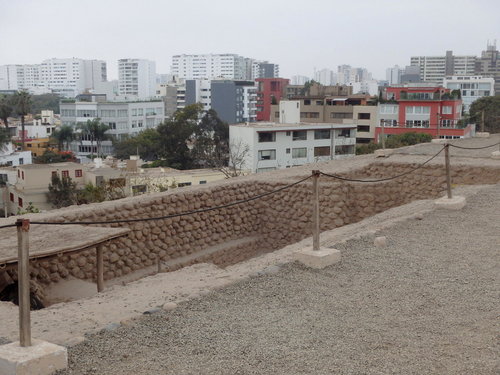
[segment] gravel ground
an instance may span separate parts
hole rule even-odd
[[[69,349],[70,369],[58,374],[402,374],[499,374],[498,313],[500,226],[500,185],[495,185],[468,199],[468,204],[461,212],[437,210],[418,218],[399,223],[379,234],[387,237],[387,248],[378,248],[373,245],[373,237],[366,237],[335,245],[342,251],[342,263],[322,270],[311,270],[295,264],[271,268],[266,273],[180,305],[174,311],[163,311],[142,317],[131,324],[104,331]]]

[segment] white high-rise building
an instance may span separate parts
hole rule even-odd
[[[386,80],[388,81],[389,85],[400,84],[401,82],[401,76],[404,70],[405,69],[403,69],[397,65],[395,65],[395,66],[391,68],[387,68],[386,73]]]
[[[308,80],[309,82],[310,78],[306,76],[299,75],[295,75],[291,77],[291,84],[294,85],[304,85]]]
[[[474,75],[477,56],[454,56],[452,51],[446,51],[446,56],[415,56],[411,57],[411,65],[420,67],[420,79],[425,82],[429,82],[442,83],[445,76],[458,75],[469,76]]]
[[[100,83],[106,81],[107,75],[105,62],[100,60],[86,60],[74,58],[66,59],[60,59],[54,58],[45,60],[41,64],[25,65],[8,65],[0,66],[0,90],[27,90],[35,94],[42,93],[55,93],[67,97],[73,97],[84,92],[92,90]]]
[[[155,62],[141,59],[120,59],[118,62],[119,90],[119,96],[129,97],[137,99],[148,99],[154,97],[156,92],[156,67]]]
[[[279,65],[277,64],[270,63],[267,61],[260,61],[252,60],[252,67],[251,76],[247,78],[254,80],[258,78],[279,78]]]
[[[179,78],[190,79],[218,78],[235,79],[246,79],[248,70],[246,58],[235,54],[208,54],[186,55],[176,55],[172,57],[171,74],[178,76]]]
[[[326,68],[315,72],[314,76],[314,80],[318,82],[323,85],[328,86],[335,85],[337,82],[337,75],[331,70]]]

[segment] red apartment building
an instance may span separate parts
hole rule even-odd
[[[430,134],[435,138],[442,138],[451,139],[471,136],[475,126],[471,125],[464,128],[458,128],[458,122],[462,117],[462,100],[452,95],[451,90],[442,87],[420,86],[406,86],[387,87],[384,96],[387,102],[379,105],[378,111],[379,119],[374,137],[378,142],[382,124],[384,124],[384,132],[387,136],[409,132],[417,132]]]
[[[258,84],[257,97],[257,121],[269,121],[271,114],[271,104],[278,104],[281,99],[286,97],[286,88],[289,84],[289,79],[279,78],[259,78],[255,80]]]

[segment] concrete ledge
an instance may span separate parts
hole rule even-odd
[[[434,201],[436,207],[441,208],[452,210],[458,210],[462,209],[465,205],[466,201],[465,197],[461,196],[455,196],[451,198],[449,198],[445,196]]]
[[[394,153],[394,149],[378,149],[374,151],[375,157],[387,157]]]
[[[67,368],[67,349],[61,346],[38,340],[33,340],[31,347],[21,347],[19,342],[12,343],[0,346],[0,375],[47,375],[52,374],[58,370]]]
[[[489,138],[490,134],[489,132],[476,132],[475,137],[480,138]]]
[[[446,139],[436,138],[431,140],[431,143],[439,144],[443,144],[447,143],[447,140]]]
[[[326,267],[340,262],[341,258],[341,254],[339,250],[328,248],[321,247],[319,250],[315,251],[310,247],[305,249],[298,251],[294,254],[295,260],[303,264],[308,267],[318,269],[322,269]]]
[[[495,151],[491,153],[491,158],[494,159],[500,159],[500,151]]]

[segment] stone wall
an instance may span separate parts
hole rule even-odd
[[[177,217],[133,223],[113,224],[109,226],[127,226],[132,230],[127,237],[112,240],[104,245],[104,277],[109,280],[155,264],[160,258],[164,269],[172,270],[198,262],[211,262],[223,266],[235,263],[259,254],[277,249],[311,236],[312,194],[311,179],[278,193],[250,202],[216,210]],[[321,230],[328,230],[358,221],[382,211],[419,199],[436,198],[445,192],[445,172],[443,166],[427,165],[403,178],[382,183],[348,183],[324,176],[320,177],[320,204]],[[231,183],[204,187],[200,189],[188,189],[152,196],[143,196],[116,202],[112,205],[98,204],[71,211],[52,214],[43,220],[93,221],[156,217],[227,204],[283,187],[291,181],[269,182],[247,180],[242,182]],[[82,279],[95,279],[96,257],[95,246],[80,251],[31,261],[31,278],[42,284],[49,284],[70,276]],[[500,182],[500,168],[469,166],[457,166],[452,169],[454,184],[484,184]],[[393,176],[410,170],[412,165],[401,163],[375,163],[343,175],[347,177],[366,179]],[[16,271],[10,271],[14,279]]]

